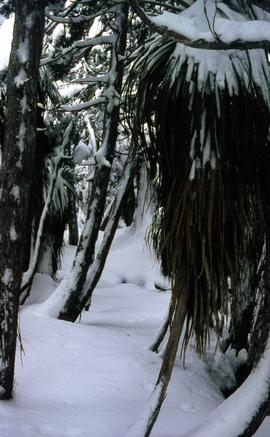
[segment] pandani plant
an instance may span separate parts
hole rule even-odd
[[[159,398],[160,404],[154,409],[150,425],[145,435],[148,435],[164,397],[181,334],[183,352],[190,338],[194,334],[198,351],[202,353],[206,346],[213,326],[219,334],[219,326],[227,310],[228,292],[232,295],[239,293],[247,263],[252,262],[250,254],[255,252],[253,262],[258,262],[262,255],[269,203],[267,167],[269,163],[270,78],[268,57],[264,50],[205,50],[188,47],[164,36],[154,34],[145,45],[143,55],[133,63],[129,75],[127,108],[138,139],[142,145],[158,191],[155,215],[150,234],[156,254],[161,262],[163,273],[172,280],[172,299],[170,311],[170,334],[156,388],[163,383]],[[230,7],[231,13],[242,14],[243,19],[252,19],[254,11],[246,1],[236,2],[232,0],[220,2]]]
[[[219,325],[220,315],[224,313],[224,294],[228,288],[228,277],[232,278],[232,293],[238,281],[242,265],[253,239],[259,238],[256,231],[259,222],[260,233],[264,226],[263,203],[266,199],[262,191],[266,188],[262,182],[260,172],[268,145],[269,117],[269,68],[267,58],[263,51],[235,52],[212,52],[189,48],[160,36],[154,36],[147,45],[144,56],[132,66],[130,86],[138,86],[136,97],[133,101],[135,112],[135,121],[139,126],[145,153],[158,182],[158,195],[157,210],[151,232],[154,248],[161,261],[163,273],[173,281],[173,293],[187,294],[186,303],[181,310],[186,314],[185,343],[193,331],[196,337],[198,349],[203,351],[211,325]]]

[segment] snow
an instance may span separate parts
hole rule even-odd
[[[7,286],[12,281],[13,277],[13,273],[11,269],[10,268],[6,268],[4,272],[4,274],[1,279],[2,282]]]
[[[55,45],[57,44],[60,39],[64,36],[65,32],[65,28],[63,23],[60,23],[55,26],[55,27],[52,34],[52,44]]]
[[[60,105],[60,109],[64,111],[75,112],[77,112],[88,109],[89,108],[92,106],[98,105],[106,102],[106,100],[104,97],[101,97],[94,99],[91,101],[79,104],[70,105],[66,104]]]
[[[28,39],[24,39],[26,40],[21,41],[19,45],[18,52],[18,57],[20,62],[24,64],[25,63],[26,63],[29,57],[29,41]]]
[[[12,37],[12,33],[14,20],[14,16],[9,19],[4,19],[2,23],[0,21],[0,39],[1,43],[0,60],[0,71],[8,67],[9,57],[11,47]]]
[[[228,11],[230,15],[228,19],[220,16],[220,8],[216,0],[206,0],[207,13],[204,12],[204,0],[197,0],[192,6],[180,14],[165,12],[161,15],[154,17],[149,17],[153,23],[167,28],[190,40],[203,40],[209,42],[213,42],[216,40],[215,35],[218,36],[219,41],[230,44],[235,41],[250,41],[254,42],[266,40],[269,40],[270,30],[270,23],[266,21],[262,20],[251,21],[227,8],[221,6],[222,12]]]
[[[24,151],[24,144],[26,133],[26,128],[24,123],[22,120],[19,131],[18,146],[21,153]]]
[[[105,166],[110,168],[111,166],[110,162],[106,159],[106,153],[107,151],[105,145],[104,145],[96,152],[95,156],[95,160],[98,166],[100,167]]]
[[[269,384],[270,366],[270,341],[269,341],[263,358],[258,369],[251,374],[244,384],[225,401],[204,421],[196,429],[191,432],[184,435],[183,437],[218,437],[222,435],[224,437],[238,437],[243,429],[243,426],[247,426],[247,418],[252,417],[254,413],[258,410],[261,399],[267,395],[267,388]]]
[[[81,164],[82,162],[83,161],[89,159],[92,153],[91,147],[83,142],[81,139],[78,144],[74,150],[73,156],[73,160],[75,164]]]
[[[25,114],[26,112],[29,108],[28,104],[27,103],[27,99],[26,95],[24,95],[21,100],[20,103],[21,110],[22,114]]]
[[[18,201],[20,198],[20,187],[18,185],[14,185],[11,191],[11,193],[16,201]]]
[[[90,311],[84,313],[80,322],[75,324],[38,316],[40,305],[53,291],[71,266],[75,248],[67,245],[63,262],[65,269],[59,272],[56,282],[46,275],[38,274],[34,279],[32,295],[20,315],[20,329],[24,354],[18,346],[17,354],[15,398],[10,402],[0,402],[0,437],[120,437],[128,435],[133,430],[133,437],[143,437],[134,433],[134,429],[140,430],[141,413],[151,396],[161,363],[161,357],[150,351],[149,347],[160,327],[167,310],[170,298],[170,292],[159,292],[154,289],[154,282],[163,280],[143,238],[148,222],[144,221],[141,228],[119,229],[101,280],[93,296]],[[152,437],[178,437],[190,431],[218,406],[222,400],[217,388],[208,376],[204,362],[198,359],[192,346],[187,353],[185,367],[177,360],[165,402],[152,433]],[[255,437],[269,437],[270,424],[266,423]],[[206,433],[199,436],[212,437],[217,434]]]
[[[23,67],[21,67],[18,74],[14,79],[14,84],[15,82],[16,87],[19,87],[18,88],[24,84],[27,79],[27,76],[25,71]]]
[[[144,240],[145,231],[149,223],[145,220],[140,228],[119,229],[102,277],[92,299],[90,311],[83,314],[79,323],[73,324],[52,319],[43,310],[46,305],[46,299],[50,297],[64,276],[67,282],[75,248],[66,247],[63,270],[59,272],[56,281],[43,274],[37,274],[34,279],[32,293],[20,315],[20,328],[24,355],[18,346],[17,354],[15,397],[11,402],[0,402],[0,437],[7,437],[119,437],[127,435],[142,437],[142,431],[149,408],[149,398],[154,402],[159,390],[152,393],[161,363],[161,356],[148,350],[166,315],[170,298],[170,292],[157,292],[154,283],[166,283]],[[211,381],[204,362],[198,359],[191,344],[187,352],[185,369],[177,359],[168,393],[159,418],[152,432],[152,437],[217,437],[234,437],[250,412],[254,411],[264,392],[269,373],[270,349],[269,344],[258,372],[253,374],[246,384],[224,403],[216,385]],[[246,22],[236,14],[232,14],[233,23],[217,16],[214,26],[222,41],[227,42],[244,37],[254,41],[265,38],[270,32],[269,22]],[[166,13],[154,20],[175,30],[179,29],[192,39],[203,38],[212,42],[214,38],[205,19],[199,23],[195,17],[196,7],[204,5],[200,0],[181,17]],[[220,83],[225,83],[225,70],[227,79],[234,69],[227,67],[225,57],[222,53],[218,58],[205,57],[201,51],[188,48],[184,49],[178,45],[174,56],[183,55],[183,50],[201,64],[200,72],[202,81],[207,68],[220,72]],[[211,168],[215,168],[216,158],[210,149],[206,134],[203,152],[203,165],[210,161]],[[234,370],[228,360],[223,357],[222,368],[225,385],[230,376],[233,382]],[[270,424],[268,419],[257,433],[255,437],[270,437]],[[191,165],[190,180],[194,180],[196,169],[201,165],[191,151]],[[8,285],[12,278],[12,270],[7,269],[1,280]],[[208,19],[213,23],[213,2],[208,1]],[[5,45],[0,57],[0,70],[6,66]],[[86,107],[62,105],[63,110],[80,110]],[[20,197],[19,187],[15,186],[11,192],[17,201]],[[11,25],[7,19],[0,27],[0,39],[5,33],[4,26]],[[27,47],[20,47],[21,59],[26,59]],[[98,163],[103,163],[104,153],[102,148],[97,157]],[[220,366],[218,370],[213,360],[212,373],[220,375]],[[260,69],[252,71],[259,84]],[[18,86],[26,79],[20,74],[17,81]],[[25,125],[21,124],[21,137],[23,141]],[[16,230],[11,228],[11,239],[15,236]],[[241,409],[242,399],[248,400]],[[22,111],[26,102],[21,101]],[[238,359],[245,360],[244,353]]]
[[[10,229],[10,237],[11,241],[16,241],[17,239],[17,235],[14,225],[12,225]]]

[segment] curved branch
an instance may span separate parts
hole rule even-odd
[[[210,50],[242,50],[261,49],[265,49],[270,50],[270,40],[252,41],[246,41],[236,40],[232,42],[227,43],[220,41],[215,41],[209,42],[203,39],[192,40],[188,38],[183,34],[177,31],[170,29],[164,25],[155,23],[143,10],[138,4],[136,0],[130,0],[131,7],[141,20],[147,25],[154,31],[162,35],[173,39],[178,42],[190,47],[203,49]]]

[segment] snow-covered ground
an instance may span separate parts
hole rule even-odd
[[[134,422],[140,415],[152,391],[161,363],[161,357],[148,350],[164,318],[170,297],[170,292],[157,292],[154,287],[154,281],[163,282],[162,278],[144,243],[142,230],[136,233],[131,230],[119,231],[115,241],[102,278],[94,294],[89,312],[84,313],[80,322],[74,324],[39,316],[39,310],[42,300],[51,293],[57,284],[45,275],[37,275],[30,303],[20,313],[20,328],[24,353],[20,353],[19,346],[17,356],[15,397],[12,401],[0,403],[0,437],[124,437]],[[152,433],[152,437],[178,437],[192,428],[202,420],[222,402],[222,397],[206,371],[206,364],[197,358],[192,346],[187,355],[185,368],[177,361],[167,397],[158,420]],[[74,248],[66,247],[63,271],[59,272],[59,279],[71,264]],[[259,437],[270,437],[270,425],[264,425],[255,436]]]

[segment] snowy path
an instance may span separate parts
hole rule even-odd
[[[64,437],[72,436],[89,437],[122,437],[139,414],[151,391],[157,375],[161,359],[147,349],[157,330],[169,297],[167,294],[148,291],[137,286],[125,284],[99,290],[96,294],[90,311],[79,325],[37,317],[32,312],[31,305],[21,316],[22,335],[25,352],[22,365],[18,356],[16,396],[13,401],[0,407],[0,437],[32,437],[41,436]],[[209,390],[208,379],[202,380],[201,366],[198,362],[183,371],[179,365],[175,372],[173,385],[153,437],[175,437],[179,435],[179,430],[186,430],[198,422],[203,415],[215,407],[219,399],[214,390]]]
[[[80,323],[72,324],[35,315],[39,303],[26,306],[21,315],[21,331],[25,353],[21,360],[18,350],[16,376],[16,391],[14,401],[0,404],[0,437],[123,437],[129,428],[141,413],[152,391],[160,366],[160,357],[148,349],[160,326],[168,305],[170,294],[156,291],[150,286],[157,277],[157,272],[145,251],[139,237],[130,235],[117,240],[101,283],[94,294],[90,311],[84,314]],[[152,433],[152,437],[177,437],[197,424],[223,400],[206,373],[204,363],[196,358],[192,347],[187,356],[186,369],[178,362],[174,372],[168,395],[157,423]],[[40,274],[35,281],[35,291],[33,301],[38,302],[56,286],[53,281]],[[269,425],[257,433],[255,437],[270,437]]]

